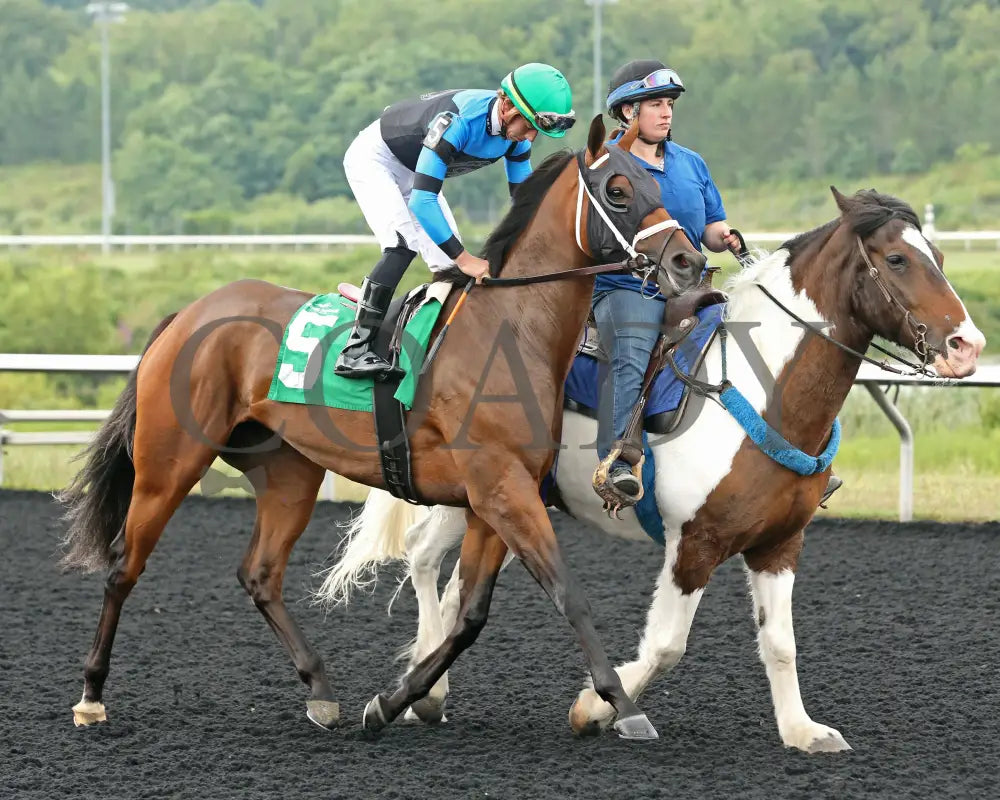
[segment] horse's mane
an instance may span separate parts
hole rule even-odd
[[[547,192],[575,154],[571,151],[560,150],[547,157],[515,191],[512,205],[505,216],[492,232],[483,247],[482,256],[490,263],[490,276],[497,277],[511,247],[534,216]],[[464,285],[470,278],[455,267],[435,272],[435,279]]]
[[[831,235],[834,229],[844,220],[849,224],[852,232],[864,239],[892,219],[901,219],[921,230],[920,220],[909,204],[893,196],[880,193],[873,189],[859,191],[851,197],[846,199],[847,209],[841,217],[790,239],[781,244],[781,249],[789,250],[790,260],[794,260],[798,254],[816,240]]]
[[[846,201],[847,209],[842,216],[783,242],[777,250],[771,253],[759,251],[755,258],[727,282],[724,288],[731,298],[730,313],[738,296],[745,288],[757,283],[768,285],[773,281],[772,273],[785,272],[793,261],[814,242],[828,238],[842,222],[846,221],[853,233],[863,238],[872,234],[880,227],[893,219],[901,219],[921,230],[920,221],[913,209],[902,200],[870,189],[858,192]]]
[[[772,273],[786,273],[790,257],[783,248],[773,252],[761,251],[755,252],[753,260],[746,264],[744,268],[727,280],[723,288],[730,298],[729,308],[727,316],[733,311],[734,303],[738,297],[746,288],[758,283],[767,285],[773,283]]]

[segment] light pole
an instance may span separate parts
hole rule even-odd
[[[125,12],[130,8],[123,2],[94,2],[86,5],[86,11],[93,16],[100,30],[101,40],[101,88],[102,146],[102,252],[107,253],[110,249],[111,223],[115,207],[114,188],[111,173],[110,132],[110,67],[108,30],[110,23],[123,21]]]
[[[585,0],[586,4],[594,6],[593,43],[593,57],[594,79],[593,100],[594,116],[603,112],[602,71],[601,67],[602,57],[601,52],[602,18],[601,10],[603,5],[615,4],[619,0]]]

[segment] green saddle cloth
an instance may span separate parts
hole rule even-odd
[[[334,367],[352,329],[356,311],[356,304],[336,293],[314,296],[297,310],[285,329],[267,399],[283,402],[371,412],[373,379],[344,378],[334,374]],[[394,395],[408,410],[412,407],[419,372],[423,362],[431,332],[442,308],[438,300],[427,297],[405,326],[399,364],[407,372]]]

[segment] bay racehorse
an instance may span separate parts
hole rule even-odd
[[[410,430],[414,487],[426,502],[460,506],[468,529],[462,556],[463,593],[457,628],[393,691],[375,696],[362,715],[366,727],[380,729],[425,693],[484,626],[497,573],[508,550],[518,555],[577,632],[599,693],[618,710],[617,728],[623,737],[645,739],[657,734],[623,689],[599,641],[585,596],[564,563],[538,490],[559,441],[563,384],[588,312],[594,277],[586,269],[602,258],[628,255],[667,291],[688,289],[698,282],[705,261],[663,209],[655,184],[627,153],[634,129],[620,147],[604,148],[605,130],[599,115],[592,122],[585,151],[552,155],[519,190],[513,206],[485,246],[494,278],[502,267],[504,279],[536,277],[555,266],[569,280],[472,290],[422,383],[420,423]],[[245,473],[255,486],[257,513],[252,539],[236,575],[278,637],[310,691],[307,716],[327,728],[338,723],[339,709],[322,663],[282,601],[282,581],[290,551],[309,520],[326,469],[371,486],[384,486],[371,413],[276,402],[267,398],[283,329],[310,294],[260,281],[243,280],[211,292],[160,323],[110,417],[87,452],[87,463],[61,498],[69,506],[66,565],[110,569],[96,635],[85,664],[83,697],[73,710],[77,725],[106,719],[102,693],[121,609],[172,513],[218,455]],[[526,386],[530,394],[522,403],[471,403],[477,391],[499,395]],[[440,316],[447,317],[457,302],[454,291]],[[505,359],[492,356],[503,342]]]
[[[922,235],[917,217],[906,203],[870,190],[848,198],[833,190],[841,217],[785,243],[779,250],[750,264],[729,282],[725,322],[731,342],[725,367],[730,382],[786,441],[812,455],[823,450],[867,348],[876,334],[910,349],[942,376],[960,378],[972,374],[985,341],[942,271],[942,254]],[[635,700],[657,674],[673,667],[682,658],[693,617],[713,570],[730,556],[740,555],[748,572],[760,653],[769,680],[779,733],[785,745],[812,752],[849,749],[839,731],[810,720],[799,693],[791,608],[792,586],[805,531],[828,480],[829,468],[803,478],[763,453],[721,403],[690,403],[679,432],[649,440],[656,465],[654,498],[662,520],[665,562],[655,590],[636,659],[617,668],[628,695]],[[419,632],[411,653],[415,661],[438,644],[456,617],[459,577],[456,570],[438,605],[437,580],[441,560],[465,533],[461,515],[449,508],[417,509],[405,506],[383,491],[373,491],[351,526],[339,562],[326,572],[320,596],[329,601],[346,601],[354,588],[372,578],[377,564],[405,558],[419,605]],[[610,519],[592,488],[597,422],[582,414],[566,411],[555,481],[566,511],[620,537],[646,538],[633,509],[620,520]],[[595,732],[612,720],[613,710],[590,686],[581,691],[570,712],[571,727],[579,733]],[[448,688],[447,675],[407,714],[428,721],[442,720]],[[723,345],[717,336],[708,349],[700,377],[711,384],[724,378]]]

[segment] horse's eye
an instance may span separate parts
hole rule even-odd
[[[623,189],[619,187],[610,187],[608,191],[608,196],[612,199],[617,200],[621,200],[625,198],[625,193]]]
[[[886,261],[891,268],[899,270],[903,269],[907,263],[905,256],[894,253],[887,256]]]

